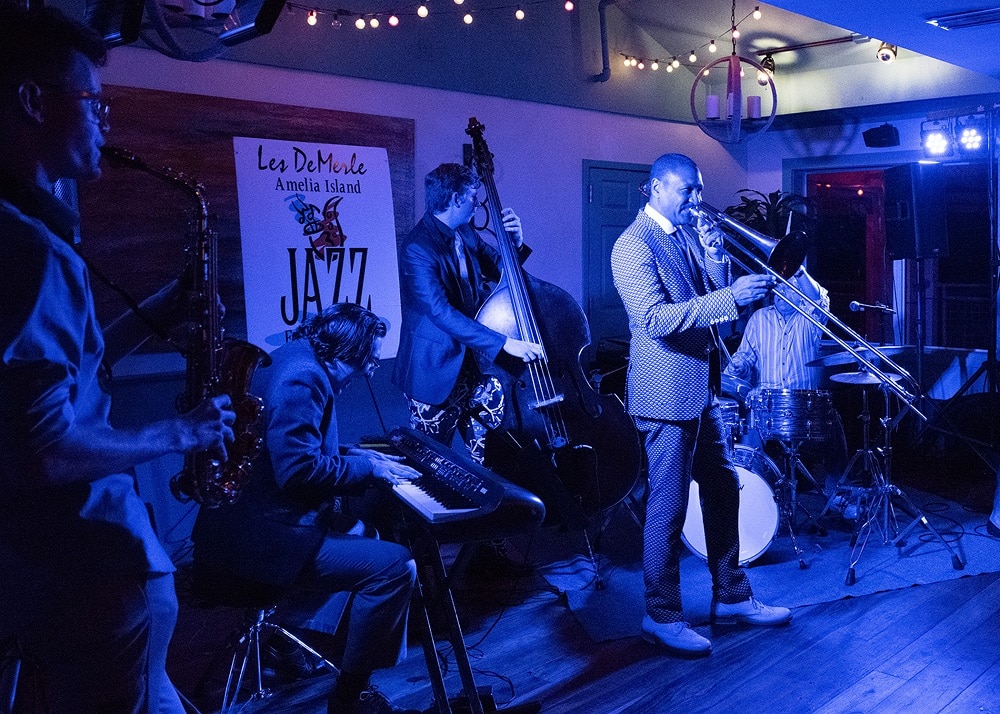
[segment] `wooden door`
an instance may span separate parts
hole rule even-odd
[[[584,306],[591,328],[591,356],[604,349],[613,349],[616,344],[626,355],[629,336],[628,319],[622,302],[614,286],[610,262],[611,251],[617,238],[632,222],[645,203],[645,198],[639,190],[642,183],[648,179],[650,166],[586,161],[584,165],[584,186],[585,236],[583,248],[584,268]]]

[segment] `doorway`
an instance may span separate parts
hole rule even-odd
[[[944,220],[935,222],[942,234],[914,238],[912,228],[908,240],[918,240],[926,249],[887,239],[885,170],[877,169],[807,174],[806,195],[816,203],[818,222],[809,263],[811,272],[831,293],[831,312],[870,341],[884,344],[931,345],[940,347],[988,349],[992,331],[983,329],[991,314],[989,182],[986,162],[941,164],[926,175],[913,203],[919,205],[919,194],[939,196],[935,203],[944,214]],[[853,312],[848,308],[852,301],[870,304],[881,303],[897,310],[895,315],[875,311]]]
[[[584,161],[584,226],[585,234],[583,244],[584,280],[584,309],[590,324],[591,340],[589,362],[617,353],[623,357],[628,355],[629,328],[626,311],[614,285],[611,269],[611,252],[617,238],[631,224],[647,200],[638,189],[649,177],[650,165],[590,161]]]

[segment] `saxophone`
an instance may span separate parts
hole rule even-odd
[[[169,168],[154,169],[130,152],[116,147],[104,146],[100,151],[113,166],[130,168],[142,171],[183,189],[194,201],[197,213],[187,236],[185,271],[189,328],[186,358],[186,388],[178,398],[178,412],[188,412],[207,398],[225,394],[230,394],[236,416],[234,427],[235,441],[227,446],[228,458],[223,461],[215,453],[204,451],[185,454],[184,469],[170,480],[170,490],[180,502],[194,501],[209,508],[235,503],[252,477],[252,461],[262,447],[260,428],[263,405],[262,399],[249,393],[250,383],[257,368],[270,362],[268,355],[258,347],[247,342],[224,337],[218,294],[217,258],[217,234],[209,228],[207,202],[202,184]]]

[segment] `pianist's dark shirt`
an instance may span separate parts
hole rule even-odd
[[[245,579],[281,586],[290,585],[318,548],[323,536],[330,531],[346,532],[356,528],[357,520],[337,512],[337,497],[361,492],[372,473],[371,461],[363,457],[344,455],[338,439],[335,393],[327,369],[316,359],[309,341],[299,338],[271,352],[272,364],[256,371],[250,392],[261,397],[266,407],[263,421],[265,448],[253,463],[253,477],[236,505],[200,510],[194,533],[196,560],[231,570]]]

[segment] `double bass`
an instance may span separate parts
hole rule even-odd
[[[485,127],[473,117],[466,131],[472,139],[474,163],[486,194],[485,205],[496,231],[497,247],[501,260],[501,280],[477,313],[476,321],[508,337],[542,345],[542,357],[526,363],[502,351],[493,364],[507,401],[502,427],[487,434],[486,465],[540,495],[549,513],[568,526],[584,526],[588,519],[619,503],[634,487],[642,464],[638,433],[617,396],[597,394],[586,377],[580,361],[583,350],[591,343],[587,318],[576,301],[565,290],[531,276],[522,269],[514,239],[502,228],[501,204],[494,179],[493,158],[483,136]]]

